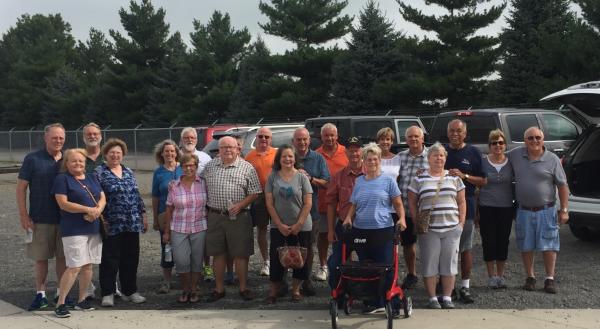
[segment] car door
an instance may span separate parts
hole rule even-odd
[[[505,133],[507,133],[508,142],[509,146],[506,148],[511,149],[515,147],[524,145],[524,133],[528,128],[533,127],[540,127],[537,117],[535,113],[511,113],[504,116],[505,128],[503,129]]]
[[[542,128],[544,132],[544,146],[551,151],[560,157],[568,150],[579,135],[580,129],[571,121],[565,117],[557,113],[542,113],[538,115],[542,124]]]

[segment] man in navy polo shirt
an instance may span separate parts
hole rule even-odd
[[[449,144],[445,146],[448,153],[445,167],[448,171],[449,175],[458,177],[462,179],[466,187],[465,194],[467,209],[466,219],[461,236],[459,248],[461,262],[461,284],[458,296],[463,303],[473,303],[474,300],[470,293],[470,277],[473,259],[471,250],[473,237],[474,221],[476,203],[475,196],[475,190],[477,186],[483,186],[488,182],[485,174],[482,169],[482,154],[477,148],[464,142],[467,135],[467,127],[466,123],[458,119],[448,122],[447,131]]]
[[[35,262],[34,271],[35,275],[36,295],[28,310],[32,311],[47,307],[48,303],[45,293],[49,259],[56,258],[56,275],[59,281],[65,269],[65,261],[59,227],[59,208],[54,197],[50,192],[55,178],[58,173],[60,162],[62,158],[62,150],[65,140],[65,128],[59,123],[49,124],[44,129],[44,136],[45,148],[28,154],[24,160],[18,176],[16,191],[16,199],[18,206],[21,225],[25,231],[31,230],[33,234],[33,242],[26,244],[27,256]],[[29,213],[27,210],[26,201],[27,189],[29,189]],[[60,293],[57,288],[57,298]]]

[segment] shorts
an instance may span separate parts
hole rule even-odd
[[[406,217],[405,219],[407,227],[405,231],[400,232],[400,242],[403,247],[408,246],[414,245],[417,241],[417,234],[415,234],[415,229],[413,220],[409,217]],[[397,217],[397,215],[393,213],[393,217]]]
[[[315,226],[318,226],[318,233],[320,234],[324,234],[328,233],[328,225],[327,214],[319,214],[319,218],[316,224],[318,225],[314,225],[315,224],[313,220],[313,228]]]
[[[77,268],[89,264],[100,264],[102,255],[102,239],[100,234],[94,234],[92,235],[79,235],[62,237],[62,242],[64,247],[65,263],[68,268]]]
[[[206,238],[206,231],[202,231],[194,233],[182,233],[171,231],[171,238],[170,238],[172,249],[173,260],[175,264],[176,273],[188,273],[192,272],[197,273],[202,272],[202,268],[205,250]]]
[[[466,220],[464,224],[464,225],[460,239],[459,249],[460,253],[467,251],[469,251],[472,249],[473,241],[474,221],[472,220]]]
[[[56,258],[64,258],[63,242],[62,244],[60,229],[58,224],[34,224],[33,239],[31,243],[26,244],[27,257],[35,261],[41,261]]]
[[[535,212],[524,210],[520,208],[517,210],[516,231],[517,246],[521,252],[540,251],[559,251],[560,247],[559,228],[556,207],[551,207]]]
[[[420,271],[424,277],[433,277],[438,275],[445,276],[455,276],[458,272],[458,265],[459,241],[463,231],[459,225],[449,231],[441,232],[430,230],[425,234],[420,235],[418,243],[420,255],[420,263],[421,267]]]
[[[208,227],[206,235],[206,254],[209,256],[218,256],[226,254],[230,257],[248,257],[254,254],[254,238],[252,222],[248,212],[245,211],[238,214],[236,220],[230,220],[229,216],[216,213],[209,211],[207,223]]]
[[[266,205],[265,196],[261,194],[253,203],[250,211],[252,219],[253,226],[266,227],[270,224],[270,217]]]

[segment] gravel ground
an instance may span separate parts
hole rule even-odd
[[[550,308],[600,308],[600,284],[598,280],[600,269],[600,243],[584,243],[574,238],[565,225],[561,229],[561,252],[558,258],[556,273],[556,279],[559,292],[555,295],[546,294],[542,291],[526,292],[520,288],[524,281],[524,275],[519,254],[512,235],[506,274],[509,289],[505,290],[493,290],[486,288],[486,274],[482,256],[481,245],[478,234],[474,243],[474,266],[471,282],[471,290],[477,302],[469,305],[457,303],[458,308],[507,309]],[[125,309],[155,309],[159,310],[178,308],[247,309],[326,309],[330,291],[325,283],[316,283],[317,296],[306,298],[300,303],[290,303],[287,297],[280,299],[277,304],[266,306],[263,300],[267,295],[269,283],[267,278],[258,276],[260,260],[258,255],[251,257],[250,264],[249,285],[258,297],[254,302],[242,302],[237,293],[237,286],[227,286],[227,296],[218,302],[210,304],[203,302],[191,305],[183,305],[175,303],[178,285],[167,295],[158,295],[154,292],[161,282],[161,270],[159,266],[159,240],[158,233],[151,231],[141,236],[141,253],[138,280],[139,291],[148,298],[147,304],[133,305],[117,301],[117,307]],[[23,233],[20,227],[15,199],[16,174],[0,174],[0,218],[1,222],[0,235],[2,246],[0,253],[0,298],[23,308],[28,306],[33,296],[33,281],[32,262],[24,256]],[[420,279],[418,286],[407,293],[413,298],[414,308],[425,308],[427,298]],[[151,172],[138,172],[137,176],[140,187],[148,206],[151,181]],[[543,264],[539,255],[536,259],[536,273],[538,273],[538,287],[543,286]],[[48,281],[49,291],[53,292],[56,285],[56,277],[51,263]],[[203,283],[203,293],[211,290],[213,284]],[[401,278],[405,274],[402,260],[400,267]],[[97,283],[97,268],[94,276]]]

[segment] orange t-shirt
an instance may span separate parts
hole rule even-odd
[[[260,153],[254,150],[248,153],[244,159],[252,164],[256,171],[263,191],[268,177],[271,173],[274,160],[277,149],[272,147],[270,147],[268,151],[264,153]]]
[[[345,153],[346,148],[342,145],[338,144],[335,152],[332,157],[324,151],[322,146],[315,150],[324,157],[329,171],[330,177],[332,177],[347,166],[348,166],[349,162]],[[318,193],[318,212],[325,215],[327,211],[326,194],[324,190],[323,193]]]

